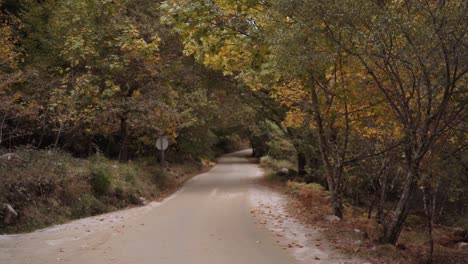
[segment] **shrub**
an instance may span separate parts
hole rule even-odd
[[[167,187],[169,183],[169,179],[167,176],[167,175],[161,168],[157,167],[153,167],[151,170],[152,178],[153,182],[157,185],[159,189],[163,189]]]
[[[91,194],[86,193],[81,196],[76,204],[73,209],[73,216],[76,218],[85,217],[104,213],[108,211],[108,209],[106,205],[101,201]]]
[[[109,193],[111,185],[111,178],[112,178],[111,174],[109,170],[106,166],[101,165],[97,165],[91,168],[91,178],[90,183],[94,192],[98,195],[104,195]]]

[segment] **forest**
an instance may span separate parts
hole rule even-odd
[[[450,243],[468,243],[468,145],[467,140],[468,2],[463,0],[186,0],[2,0],[0,6],[0,155],[22,159],[41,159],[48,155],[66,156],[66,162],[100,161],[118,166],[135,166],[144,160],[160,158],[154,143],[159,136],[167,136],[171,144],[166,154],[168,166],[189,162],[200,164],[212,161],[221,154],[248,147],[253,148],[253,155],[275,173],[287,167],[281,181],[319,184],[327,190],[330,213],[343,220],[349,216],[345,212],[353,207],[363,208],[364,214],[378,230],[377,243],[398,245],[400,236],[410,224],[417,222],[425,236],[423,245],[429,252],[428,264],[441,242],[434,238],[441,227],[454,227],[456,236]],[[57,171],[54,180],[47,180],[47,162],[42,170],[31,172],[0,160],[0,201],[21,209],[38,197],[49,203],[49,196],[60,197],[65,189]],[[94,191],[105,193],[116,207],[122,190],[105,191],[94,187]],[[69,213],[68,219],[109,211],[102,209],[83,213]],[[91,175],[103,170],[101,165],[91,165]],[[0,223],[0,230],[17,230]]]

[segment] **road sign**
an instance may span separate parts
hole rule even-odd
[[[163,136],[162,136],[158,138],[156,142],[156,148],[159,150],[163,151],[167,149],[169,145],[169,142],[167,138]]]
[[[161,162],[161,166],[163,169],[164,171],[165,163],[165,151],[168,147],[169,146],[169,142],[167,138],[163,136],[162,136],[158,138],[156,142],[156,148],[161,151],[160,162]]]

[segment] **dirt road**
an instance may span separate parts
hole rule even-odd
[[[249,152],[243,151],[224,156],[210,172],[196,176],[191,180],[178,192],[161,203],[155,203],[142,207],[75,221],[70,223],[26,234],[5,236],[0,236],[0,263],[24,263],[30,264],[53,263],[73,263],[102,264],[106,263],[139,264],[262,264],[292,264],[305,262],[310,263],[359,263],[353,262],[329,261],[328,256],[330,252],[317,252],[316,248],[311,251],[322,254],[319,258],[298,260],[293,251],[282,248],[276,235],[264,225],[259,224],[259,219],[251,216],[253,206],[264,206],[261,198],[264,193],[255,193],[254,183],[262,174],[257,165],[249,163],[245,157]],[[256,204],[252,205],[252,194],[259,200]],[[307,245],[301,246],[301,250],[307,249]]]

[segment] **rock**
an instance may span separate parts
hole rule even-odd
[[[365,240],[368,239],[368,235],[367,232],[362,231],[358,229],[354,229],[354,232],[358,235],[361,240]]]
[[[324,218],[326,221],[331,222],[336,222],[341,220],[342,219],[334,215],[325,215]]]
[[[457,248],[463,250],[468,250],[468,243],[462,242],[458,243],[457,244]]]
[[[143,205],[149,204],[148,203],[147,199],[143,197],[139,197],[138,199],[140,204]]]
[[[14,153],[7,153],[0,156],[0,161],[15,162],[19,162],[23,161],[20,156]]]
[[[16,220],[18,216],[18,214],[10,204],[5,204],[5,211],[4,224],[8,225],[13,224]]]
[[[279,175],[280,175],[284,176],[289,175],[289,169],[285,168],[281,168],[277,173]]]
[[[360,246],[364,243],[363,242],[362,240],[358,240],[354,241],[354,244],[358,246]]]

